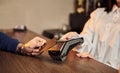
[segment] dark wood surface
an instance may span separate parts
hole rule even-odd
[[[112,68],[104,64],[92,59],[88,58],[79,58],[76,56],[76,52],[73,51],[69,52],[69,53],[66,60],[63,62],[56,62],[52,60],[48,54],[47,50],[44,52],[39,56],[34,57],[32,56],[27,56],[15,54],[3,51],[0,51],[0,73],[118,73],[118,70]],[[47,45],[51,46],[54,41],[48,39],[40,35],[38,35],[30,31],[25,36],[25,37],[23,41],[25,42],[29,40],[35,36],[40,36],[44,38],[45,39],[47,39],[47,41],[51,41],[52,42],[47,44]]]

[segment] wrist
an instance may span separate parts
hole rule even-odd
[[[25,44],[20,43],[18,44],[16,49],[17,53],[21,54],[25,54],[23,53],[24,45]]]

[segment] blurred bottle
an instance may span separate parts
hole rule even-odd
[[[27,27],[24,25],[16,25],[13,29],[14,34],[14,38],[18,40],[18,41],[23,43],[23,41],[27,31]]]
[[[64,33],[69,31],[70,30],[70,26],[66,24],[62,24],[62,27],[61,28]]]

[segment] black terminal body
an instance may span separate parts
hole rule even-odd
[[[76,39],[72,39],[67,41],[57,41],[55,45],[49,49],[48,48],[48,52],[52,59],[56,61],[64,61],[65,60],[67,55],[71,49],[72,49],[77,45],[83,43],[83,38],[74,38]]]

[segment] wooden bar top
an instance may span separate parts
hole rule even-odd
[[[44,52],[39,56],[28,56],[16,54],[10,53],[11,52],[0,51],[0,73],[118,73],[118,70],[114,69],[113,68],[108,66],[93,59],[87,58],[80,58],[76,56],[76,52],[74,51],[70,51],[68,55],[66,60],[62,62],[57,62],[53,61],[49,55],[47,50]],[[26,36],[25,34],[24,42],[28,41],[29,40],[35,36],[38,35],[36,36],[40,36],[42,37],[48,41],[54,42],[56,41],[53,41],[42,36],[35,33],[29,31],[29,34],[28,32]],[[51,45],[49,42],[49,46]]]

